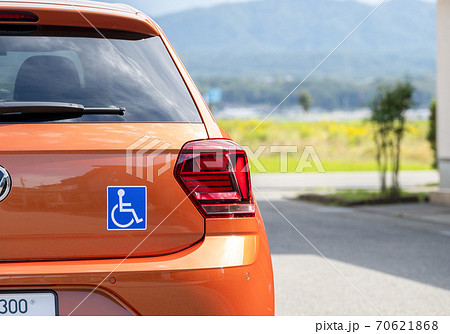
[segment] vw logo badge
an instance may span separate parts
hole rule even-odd
[[[11,189],[11,179],[9,173],[4,168],[0,166],[0,202],[4,200],[9,194]]]

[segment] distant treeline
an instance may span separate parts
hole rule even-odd
[[[289,106],[298,105],[299,94],[303,91],[307,91],[313,99],[313,108],[320,108],[328,110],[342,109],[347,110],[352,110],[367,106],[376,93],[376,87],[384,83],[388,84],[405,78],[381,78],[362,81],[349,81],[332,78],[306,80],[284,103],[283,106]],[[219,106],[234,105],[277,105],[300,83],[302,79],[283,78],[271,77],[255,79],[249,78],[198,77],[194,80],[203,95],[211,88],[221,88],[223,92],[223,100]],[[416,90],[414,98],[417,107],[428,107],[430,101],[435,94],[435,79],[431,77],[418,77],[410,79]]]

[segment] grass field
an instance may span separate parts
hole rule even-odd
[[[378,191],[372,191],[364,189],[354,189],[352,190],[339,190],[334,194],[330,195],[330,197],[340,198],[344,199],[348,201],[360,201],[378,199],[385,197]],[[413,193],[404,191],[400,191],[400,197],[418,196],[419,202],[423,202],[426,200],[428,193]]]
[[[378,190],[356,189],[349,189],[347,190],[338,190],[334,193],[326,194],[317,194],[313,193],[300,195],[297,199],[335,206],[342,206],[347,207],[351,206],[368,205],[394,204],[395,203],[423,203],[429,200],[429,194],[425,192],[410,192],[402,191],[395,197],[391,197],[389,193],[383,194]]]
[[[288,146],[291,151],[295,145],[299,153],[288,153],[287,158],[287,172],[294,172],[300,160],[303,150],[308,146],[313,146],[326,172],[343,171],[376,171],[375,150],[372,128],[368,121],[302,123],[298,122],[277,122],[267,121],[252,133],[253,129],[259,124],[259,120],[222,120],[218,123],[235,140],[241,145],[255,153],[260,146],[268,146],[262,152],[259,159],[264,169],[260,170],[251,162],[253,172],[280,172],[281,166],[280,154],[269,151],[275,145]],[[428,170],[432,168],[433,154],[426,137],[428,122],[424,121],[407,122],[402,148],[402,160],[401,170]],[[303,172],[316,172],[317,170],[312,163],[313,168],[305,168]]]

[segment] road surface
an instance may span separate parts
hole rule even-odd
[[[255,191],[266,226],[272,253],[275,276],[276,315],[450,315],[450,224],[430,225],[422,221],[414,221],[409,217],[404,218],[364,211],[364,209],[348,209],[328,207],[291,200],[267,198],[261,193]]]

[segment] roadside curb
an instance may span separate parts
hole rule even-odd
[[[363,206],[361,207],[353,207],[352,209],[359,212],[364,213],[371,214],[383,217],[387,217],[396,218],[403,222],[398,225],[401,225],[415,229],[428,231],[437,233],[443,235],[450,236],[450,213],[446,214],[442,215],[435,215],[436,219],[426,218],[420,215],[403,212],[396,211],[396,212],[385,210],[383,210],[383,207],[373,207]],[[450,208],[447,210],[450,212]],[[443,216],[438,218],[437,216]]]

